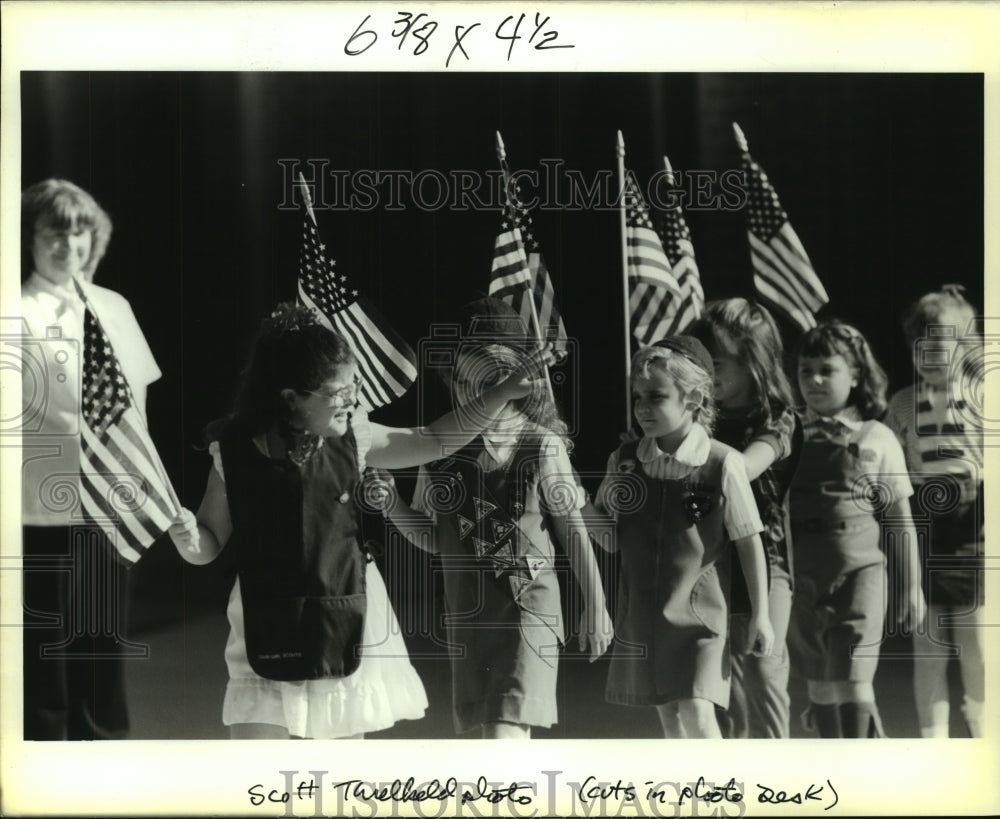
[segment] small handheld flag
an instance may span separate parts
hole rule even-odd
[[[680,292],[680,301],[670,327],[669,335],[683,333],[690,323],[701,315],[704,308],[705,298],[695,257],[690,231],[684,217],[680,202],[663,212],[662,228],[660,234],[663,248]],[[664,155],[664,162],[669,184],[674,185],[673,170],[668,158]]]
[[[416,356],[412,349],[390,326],[375,307],[359,294],[348,281],[346,274],[336,272],[336,262],[325,255],[326,245],[321,241],[304,179],[300,176],[300,182],[306,204],[306,213],[299,259],[298,298],[301,303],[316,310],[322,324],[342,334],[350,345],[357,360],[361,381],[359,400],[365,410],[371,410],[389,403],[406,392],[417,378]]]
[[[828,302],[829,298],[804,248],[781,205],[776,192],[762,168],[750,155],[746,139],[738,124],[732,123],[737,142],[742,152],[742,164],[746,177],[748,232],[755,287],[763,299],[805,331],[816,326],[815,312]]]
[[[625,176],[623,192],[626,222],[627,274],[629,285],[629,323],[633,336],[641,347],[649,346],[659,339],[669,335],[683,298],[679,285],[674,276],[674,267],[668,259],[660,239],[653,227],[648,208],[633,176],[629,174]]]
[[[102,528],[117,550],[120,559],[127,564],[133,564],[144,555],[150,545],[169,528],[182,508],[148,433],[145,420],[135,404],[132,392],[109,340],[81,287],[76,285],[86,305],[84,324],[84,363],[82,375],[80,484],[82,513]]]
[[[523,318],[527,327],[532,327],[537,318],[540,340],[552,342],[556,351],[565,350],[567,337],[565,326],[555,303],[554,288],[532,228],[532,219],[521,204],[508,198],[504,211],[501,227],[495,242],[495,251],[488,294],[506,301]],[[534,314],[530,300],[534,299]]]

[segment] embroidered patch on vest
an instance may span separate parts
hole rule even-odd
[[[491,521],[493,532],[493,536],[494,542],[500,542],[509,533],[514,529],[514,524],[494,519]]]
[[[494,504],[481,498],[475,497],[474,496],[473,501],[476,511],[477,521],[481,520],[495,510],[498,507]]]
[[[707,484],[691,481],[689,477],[684,477],[683,484],[682,501],[686,515],[692,524],[696,524],[712,510],[714,493],[713,488]]]
[[[472,521],[460,514],[457,514],[459,529],[460,539],[464,539],[474,527],[476,525]]]

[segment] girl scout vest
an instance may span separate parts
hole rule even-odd
[[[359,520],[353,499],[358,477],[357,443],[351,430],[341,438],[325,438],[322,448],[300,467],[287,460],[276,460],[261,454],[248,435],[241,435],[231,427],[219,438],[233,530],[229,547],[235,552],[244,612],[246,646],[249,663],[256,673],[271,680],[306,680],[346,676],[358,669],[365,611],[365,555],[359,545]]]
[[[628,608],[649,608],[640,616],[656,623],[662,616],[676,628],[685,629],[703,626],[718,634],[727,635],[728,596],[731,569],[730,542],[724,526],[723,499],[721,493],[723,459],[732,449],[713,439],[707,462],[684,478],[663,480],[649,477],[643,471],[637,457],[638,441],[622,443],[619,452],[619,470],[624,473],[632,472],[644,485],[641,501],[619,511],[617,527],[623,572],[631,581],[631,589],[619,589],[623,595],[629,595]],[[657,663],[669,667],[671,653],[654,648]]]
[[[543,568],[551,568],[550,561],[532,553],[530,533],[520,532],[518,521],[524,515],[526,492],[537,476],[539,453],[539,440],[532,436],[521,436],[509,466],[486,472],[479,466],[478,457],[484,448],[481,437],[449,457],[427,466],[432,484],[443,496],[454,496],[459,504],[454,513],[459,539],[463,547],[499,580],[506,575],[515,601]]]
[[[822,548],[799,548],[796,554],[796,571],[803,575],[826,579],[882,562],[878,525],[865,526],[874,522],[879,493],[865,491],[869,477],[878,470],[878,453],[871,449],[859,447],[854,432],[835,422],[818,422],[804,447],[790,494],[792,529],[802,537],[808,533],[821,534]],[[866,425],[878,422],[866,421]]]

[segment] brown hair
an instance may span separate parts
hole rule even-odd
[[[83,268],[83,273],[88,281],[92,279],[97,266],[105,254],[112,232],[112,224],[110,218],[91,195],[75,184],[65,180],[52,178],[35,184],[22,193],[21,218],[21,259],[22,281],[28,278],[34,269],[33,247],[35,232],[39,222],[43,221],[60,230],[82,227],[90,230],[92,239],[90,256]]]

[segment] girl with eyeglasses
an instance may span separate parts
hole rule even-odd
[[[197,565],[211,562],[228,546],[238,573],[226,609],[231,628],[225,651],[229,677],[222,713],[233,738],[359,738],[368,732],[386,729],[399,720],[421,718],[427,706],[426,693],[409,659],[380,574],[362,546],[355,492],[365,467],[404,468],[436,459],[445,445],[463,445],[477,433],[451,412],[422,428],[390,428],[371,422],[358,408],[358,371],[354,356],[344,337],[318,323],[312,310],[285,303],[264,320],[253,348],[231,416],[209,426],[207,437],[213,461],[205,494],[196,516],[185,509],[169,532],[182,558]],[[517,370],[478,397],[473,415],[487,423],[510,401],[526,396],[532,383],[528,370],[542,365],[552,355],[544,348]]]

